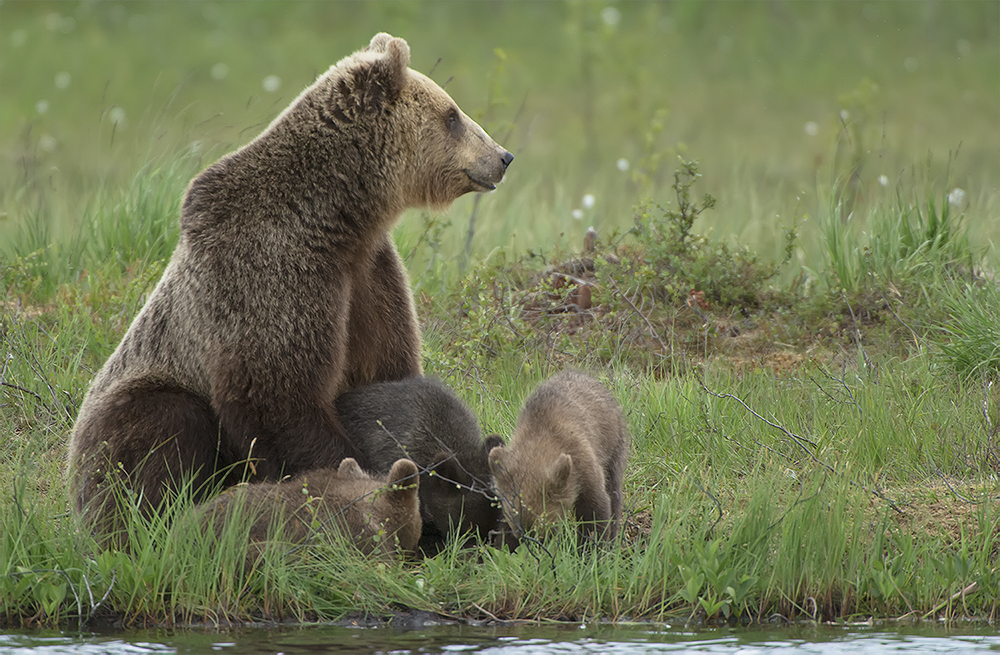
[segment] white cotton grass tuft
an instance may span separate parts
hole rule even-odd
[[[281,79],[275,75],[269,75],[263,79],[262,84],[263,87],[266,92],[271,93],[278,91],[281,86]]]

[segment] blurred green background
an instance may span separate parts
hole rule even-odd
[[[818,254],[816,220],[839,201],[847,214],[898,196],[920,201],[949,194],[968,219],[972,238],[995,269],[1000,229],[1000,7],[995,0],[872,2],[753,1],[681,2],[250,2],[1,1],[0,8],[0,248],[4,252],[79,238],[82,217],[123,196],[149,170],[173,165],[162,192],[179,197],[187,180],[202,166],[252,138],[321,72],[383,30],[405,38],[412,48],[412,66],[441,83],[460,106],[517,156],[502,187],[479,203],[472,249],[480,258],[499,246],[515,249],[578,248],[589,224],[604,234],[632,225],[632,207],[644,198],[667,202],[677,155],[700,161],[703,177],[695,191],[712,193],[720,202],[694,226],[779,259],[782,228],[801,222],[798,264],[814,265]],[[396,235],[405,249],[436,225],[434,248],[448,258],[463,250],[475,199],[469,195],[442,217],[407,216]]]

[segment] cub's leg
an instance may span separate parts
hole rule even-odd
[[[623,483],[625,464],[627,459],[629,446],[627,440],[622,440],[616,447],[612,455],[610,463],[605,472],[605,489],[610,499],[610,505],[612,520],[611,536],[617,535],[621,525],[623,501]]]
[[[595,486],[589,489],[585,486],[576,502],[575,509],[576,518],[580,521],[581,532],[588,537],[593,535],[600,539],[609,539],[616,536],[616,525],[613,518],[611,499],[606,492],[603,486]]]

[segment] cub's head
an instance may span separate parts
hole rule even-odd
[[[401,206],[428,206],[443,209],[464,193],[492,191],[501,181],[513,155],[493,141],[482,128],[466,115],[441,87],[424,75],[409,68],[410,52],[405,40],[380,33],[364,48],[340,61],[304,95],[306,102],[320,117],[318,128],[350,133],[365,146],[356,153],[344,152],[349,164],[382,167],[380,173],[390,180],[397,197],[393,199]],[[367,157],[379,158],[377,162],[360,161]]]
[[[490,469],[503,507],[504,518],[511,529],[518,535],[533,529],[544,535],[555,524],[573,515],[574,509],[580,486],[579,476],[574,467],[572,457],[564,452],[551,462],[523,461],[514,450],[499,446],[491,450],[489,456]]]
[[[456,530],[459,534],[474,534],[486,541],[491,530],[497,527],[501,517],[501,511],[490,481],[477,478],[469,470],[480,470],[491,449],[503,443],[499,436],[493,435],[482,442],[481,450],[476,453],[470,453],[466,462],[468,469],[451,451],[441,451],[434,455],[430,468],[432,473],[425,478],[423,495],[424,515],[430,519],[442,535]]]

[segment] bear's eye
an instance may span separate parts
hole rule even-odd
[[[447,113],[446,124],[451,133],[456,136],[460,134],[462,128],[460,118],[458,113],[454,108]]]

